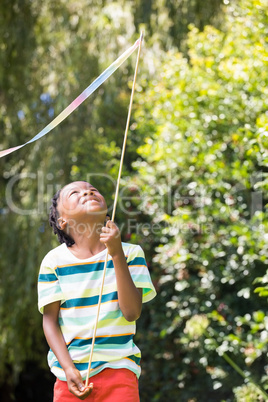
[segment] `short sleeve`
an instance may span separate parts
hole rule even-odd
[[[142,249],[139,245],[137,245],[130,248],[129,254],[127,258],[127,262],[133,282],[137,288],[143,288],[143,303],[147,302],[153,299],[156,295],[156,291],[152,282],[148,268],[146,262],[144,253]]]
[[[39,311],[43,314],[44,306],[57,301],[61,301],[61,305],[65,301],[56,272],[55,267],[50,263],[49,259],[45,257],[41,264],[38,280],[38,307]]]

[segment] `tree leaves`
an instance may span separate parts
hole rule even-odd
[[[164,391],[159,390],[158,401],[167,394],[172,400],[195,398],[199,401],[208,400],[208,395],[203,396],[191,385],[197,381],[206,384],[210,392],[209,400],[225,399],[242,380],[235,376],[226,363],[215,355],[216,348],[212,347],[213,337],[225,353],[229,352],[243,371],[247,365],[257,382],[265,384],[265,358],[267,351],[267,324],[264,312],[267,308],[266,300],[255,296],[266,295],[267,237],[267,212],[265,204],[266,196],[258,190],[266,188],[265,174],[267,154],[265,135],[267,100],[266,94],[267,80],[265,76],[267,57],[266,29],[268,16],[263,2],[257,2],[262,11],[261,16],[256,2],[246,1],[230,5],[226,9],[226,18],[223,32],[211,26],[206,26],[203,32],[192,26],[187,42],[189,60],[177,52],[161,53],[152,62],[158,68],[144,88],[140,96],[143,101],[143,111],[136,114],[137,130],[149,129],[146,142],[139,150],[142,160],[136,162],[137,174],[135,181],[140,187],[141,198],[147,201],[139,206],[145,215],[149,214],[152,224],[159,222],[163,231],[152,240],[159,243],[152,261],[157,265],[159,293],[154,303],[154,312],[150,317],[150,325],[152,344],[157,344],[146,357],[150,360],[156,354],[155,363],[159,368],[166,364],[171,370],[163,373],[162,381],[169,384]],[[202,335],[201,327],[196,329],[194,317],[204,317],[210,320],[209,330],[210,338],[206,334],[192,341],[194,331]],[[174,367],[166,362],[165,353],[166,349],[174,358]],[[177,376],[170,378],[175,369]],[[264,286],[256,286],[261,280]],[[207,365],[202,364],[205,355]],[[163,314],[167,318],[163,324]]]

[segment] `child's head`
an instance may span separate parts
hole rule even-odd
[[[87,218],[101,220],[103,223],[107,214],[107,206],[104,197],[91,184],[84,181],[80,181],[78,182],[74,182],[67,185],[57,192],[52,199],[52,203],[50,209],[49,222],[53,229],[53,231],[57,236],[60,243],[65,243],[70,248],[75,242],[70,233],[70,227],[74,228],[76,223],[81,226]]]
[[[66,243],[67,246],[70,247],[75,243],[73,239],[66,233],[62,230],[60,228],[58,224],[59,214],[57,207],[58,205],[58,201],[60,194],[61,190],[58,190],[56,194],[54,195],[52,199],[52,203],[50,207],[49,220],[50,225],[53,229],[54,234],[56,234],[60,243]]]

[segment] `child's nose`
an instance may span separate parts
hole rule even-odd
[[[83,195],[89,195],[93,193],[92,190],[88,189],[86,189],[83,191]]]

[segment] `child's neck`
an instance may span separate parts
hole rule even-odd
[[[72,236],[75,242],[69,249],[76,257],[80,259],[84,259],[89,258],[97,254],[102,251],[106,248],[104,244],[100,242],[100,233],[97,229],[97,231],[89,231],[86,233],[73,233]]]

